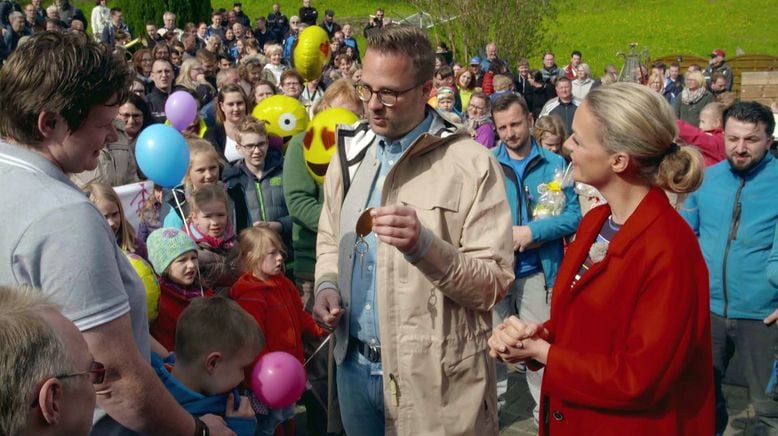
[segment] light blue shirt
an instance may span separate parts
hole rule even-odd
[[[376,294],[377,247],[379,243],[375,233],[371,233],[364,238],[368,246],[364,255],[354,252],[354,264],[352,273],[351,310],[349,327],[351,336],[355,337],[365,343],[372,345],[380,345],[379,322]],[[376,152],[376,158],[379,163],[380,168],[372,185],[370,194],[366,208],[380,207],[383,183],[388,173],[394,165],[417,138],[430,129],[433,117],[428,112],[425,119],[415,128],[398,140],[391,142],[377,135],[378,145]]]

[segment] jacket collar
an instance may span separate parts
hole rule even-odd
[[[455,135],[470,135],[465,128],[459,129],[453,124],[443,118],[431,107],[427,106],[426,109],[427,116],[432,115],[432,121],[429,129],[426,133],[422,133],[410,146],[403,156],[414,157],[424,154],[446,142],[448,137]],[[363,155],[363,150],[370,146],[378,137],[370,128],[367,121],[362,121],[352,126],[348,127],[339,128],[338,136],[343,138],[346,142],[350,142],[349,137],[354,138],[354,142],[349,144],[343,143],[346,161],[349,165],[353,159],[358,156]]]
[[[614,257],[622,257],[634,243],[659,216],[671,209],[667,196],[659,187],[653,187],[646,195],[632,214],[619,230],[609,244],[605,258],[600,262],[596,263],[576,284],[576,290],[607,268],[608,261]],[[560,282],[569,285],[588,254],[590,248],[605,221],[612,214],[609,205],[605,204],[591,210],[587,215],[586,226],[580,228],[576,235],[575,249],[569,251],[566,257],[570,260],[564,271],[560,271]]]
[[[727,160],[730,172],[736,176],[747,179],[752,179],[758,175],[769,163],[775,159],[772,154],[769,148],[759,163],[745,173],[735,170]]]
[[[534,137],[530,136],[531,144],[531,150],[527,157],[530,159],[538,159],[547,160],[547,153],[551,153],[551,152],[539,146]],[[510,159],[507,149],[507,145],[501,141],[498,147],[494,149],[493,154],[501,164],[510,165]]]

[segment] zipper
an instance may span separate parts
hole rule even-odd
[[[267,221],[265,207],[262,192],[261,183],[259,182],[255,182],[255,186],[260,209],[260,212],[261,216],[260,217],[261,221]]]
[[[740,200],[741,193],[745,183],[745,179],[741,178],[735,197],[730,227],[724,254],[722,268],[723,295],[724,301],[724,318],[728,318],[728,297],[727,274],[727,267],[729,252],[731,247],[732,241],[736,239],[737,232],[739,225],[742,207]]]

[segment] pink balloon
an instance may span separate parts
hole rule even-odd
[[[169,95],[165,105],[165,114],[168,120],[177,130],[182,131],[191,125],[197,115],[197,104],[194,98],[191,94],[185,91],[177,91]]]
[[[251,383],[254,394],[264,404],[273,409],[283,408],[293,405],[301,396],[305,389],[307,377],[304,368],[298,359],[286,352],[277,351],[266,354],[256,363],[252,371]]]

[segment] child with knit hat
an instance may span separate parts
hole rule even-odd
[[[210,297],[214,293],[209,289],[202,289],[198,275],[197,244],[182,230],[174,228],[160,228],[150,234],[147,240],[149,259],[159,279],[160,291],[159,314],[156,320],[151,325],[150,332],[157,341],[168,350],[173,351],[175,343],[175,336],[176,324],[182,312],[188,305],[191,299],[199,297]]]
[[[437,97],[438,111],[444,118],[453,123],[462,124],[462,118],[460,114],[458,114],[455,108],[455,95],[453,90],[445,85],[437,89]]]

